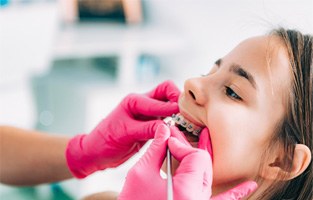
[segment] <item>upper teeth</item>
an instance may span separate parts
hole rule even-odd
[[[186,128],[186,130],[194,135],[199,136],[200,130],[201,132],[201,127],[199,127],[195,125],[187,120],[179,113],[177,114],[173,114],[172,117],[173,121],[177,124],[181,125],[181,126]]]

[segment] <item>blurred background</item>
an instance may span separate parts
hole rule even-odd
[[[216,59],[223,56],[242,40],[248,37],[267,33],[273,28],[280,26],[298,29],[305,33],[313,34],[313,0],[307,0],[179,0],[48,0],[0,0],[0,124],[40,130],[50,134],[58,133],[73,136],[79,133],[88,133],[113,109],[124,96],[131,92],[139,93],[148,91],[164,80],[171,79],[182,89],[185,79],[207,73]],[[12,200],[39,199],[47,200],[56,199],[78,199],[93,193],[107,190],[120,191],[127,171],[140,156],[140,154],[120,167],[96,173],[83,180],[72,180],[28,188],[16,188],[0,185],[0,199]]]

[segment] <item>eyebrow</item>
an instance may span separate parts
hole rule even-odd
[[[249,82],[255,90],[256,88],[257,90],[257,86],[254,78],[252,74],[245,70],[241,65],[234,63],[232,64],[231,65],[229,71],[239,76],[244,78],[249,81]],[[218,59],[215,63],[218,67],[220,67],[222,63],[222,59]]]

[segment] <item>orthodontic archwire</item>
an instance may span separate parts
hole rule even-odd
[[[187,120],[179,113],[177,114],[173,114],[171,118],[172,118],[175,123],[185,128],[186,130],[187,131],[192,134],[196,136],[199,136],[200,132],[201,132],[202,128],[195,125]]]

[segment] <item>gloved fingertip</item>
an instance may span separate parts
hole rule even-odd
[[[207,128],[205,128],[201,131],[198,144],[198,148],[201,149],[208,151],[212,158],[213,160],[213,151],[211,139],[209,131]]]
[[[179,89],[175,84],[173,81],[169,80],[168,80],[163,83],[166,85],[167,89],[167,91],[171,91],[170,92],[169,96],[168,94],[170,101],[175,102],[177,102],[180,94],[181,93]]]
[[[204,128],[201,132],[199,137],[198,148],[205,150],[207,150],[207,146],[209,139],[208,129],[206,128]]]
[[[152,98],[164,101],[177,102],[180,94],[181,93],[179,89],[174,83],[173,81],[169,80],[167,80],[160,84],[154,89],[146,94]]]
[[[186,137],[178,128],[179,127],[173,126],[170,127],[171,133],[171,137],[178,139],[179,141],[186,145],[191,146]]]
[[[168,141],[168,146],[170,150],[170,151],[175,158],[179,161],[181,161],[185,156],[193,151],[193,148],[190,146],[185,144],[178,139],[173,137],[170,137]]]
[[[175,154],[175,152],[182,146],[178,143],[180,143],[178,139],[173,137],[170,137],[168,140],[168,146],[171,152]]]
[[[158,140],[163,141],[167,140],[170,136],[170,132],[169,127],[164,124],[159,124],[157,127],[157,129],[155,135],[155,139]]]
[[[151,133],[153,136],[154,138],[156,134],[159,126],[161,125],[165,125],[164,124],[163,120],[153,120],[151,121],[146,122],[148,127],[147,130],[148,130],[147,132]]]
[[[156,138],[155,137],[157,131],[157,127],[162,124],[164,124],[165,123],[161,120],[150,120],[152,121],[148,121],[140,123],[138,125],[136,128],[137,131],[136,134],[133,135],[133,138],[138,141],[144,141],[144,142],[150,139]]]
[[[249,187],[249,193],[251,193],[257,189],[258,188],[258,184],[254,181],[248,181],[242,184],[245,185],[248,189]]]
[[[179,113],[179,108],[177,103],[175,102],[164,102],[160,101],[158,102],[154,102],[154,104],[152,104],[150,109],[149,112],[155,114],[153,115],[158,115],[164,117],[170,116],[175,113]]]
[[[177,102],[169,102],[169,104],[168,108],[167,108],[170,113],[179,113],[179,107]]]
[[[170,146],[171,149],[171,147],[174,148],[178,146],[179,146],[179,140],[178,139],[174,137],[170,137],[168,141],[168,145]]]
[[[257,188],[258,186],[256,182],[254,181],[247,181],[238,185],[232,189],[228,191],[223,194],[220,194],[224,197],[235,197],[235,200],[239,200],[249,195],[254,192]]]

